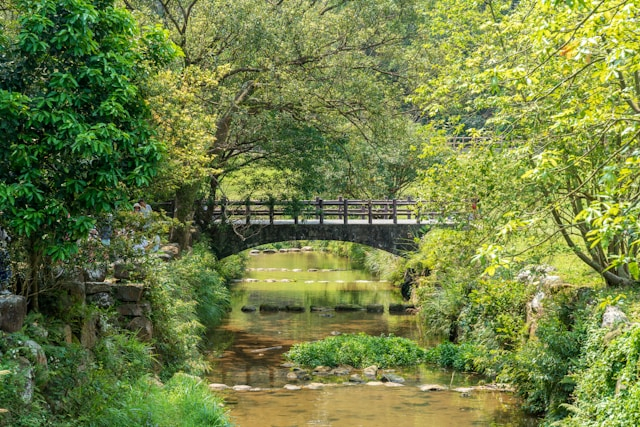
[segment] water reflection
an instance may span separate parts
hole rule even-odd
[[[426,345],[425,334],[415,316],[389,314],[388,305],[403,302],[399,291],[364,272],[351,269],[347,260],[326,253],[299,253],[273,254],[251,257],[246,277],[232,286],[232,310],[222,326],[210,334],[212,371],[209,381],[230,385],[250,385],[264,390],[257,392],[226,392],[234,421],[241,427],[268,426],[350,426],[385,427],[401,420],[403,426],[455,426],[490,425],[502,426],[535,425],[533,421],[524,419],[513,406],[518,404],[510,395],[490,392],[474,393],[467,397],[453,391],[421,392],[416,385],[427,383],[460,386],[476,384],[478,377],[456,374],[424,366],[397,371],[406,379],[405,387],[393,388],[349,384],[346,377],[343,385],[316,390],[285,391],[282,386],[292,381],[287,380],[288,368],[282,367],[283,353],[296,343],[321,339],[331,334],[364,332],[371,335],[390,334],[412,338]],[[242,312],[242,307],[251,306],[258,307],[263,304],[303,306],[305,312]],[[382,304],[385,308],[383,313],[332,311],[337,304]],[[324,307],[327,311],[311,311],[311,307]]]

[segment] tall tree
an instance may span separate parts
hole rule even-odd
[[[0,58],[0,205],[2,223],[25,242],[29,267],[22,292],[34,298],[37,309],[38,277],[47,260],[64,260],[77,250],[76,240],[86,237],[95,222],[95,215],[110,211],[126,202],[129,188],[149,185],[161,154],[161,147],[153,137],[149,121],[151,115],[137,83],[151,73],[153,64],[166,62],[174,58],[177,50],[160,29],[140,32],[132,16],[109,1],[43,0],[17,0],[10,10],[18,18],[1,29],[0,38],[4,52]]]
[[[510,147],[520,147],[513,153],[513,162],[518,162],[528,170],[515,180],[514,188],[526,207],[515,212],[517,218],[506,221],[508,229],[531,228],[531,224],[553,225],[555,231],[582,261],[601,274],[610,285],[634,284],[640,277],[638,266],[638,153],[640,80],[638,54],[640,45],[634,34],[639,5],[637,1],[567,1],[514,1],[515,7],[502,7],[494,43],[475,53],[488,53],[463,90],[475,96],[474,107],[490,107],[495,113],[486,125]]]
[[[408,45],[415,36],[418,17],[415,0],[351,1],[311,1],[305,0],[272,2],[200,0],[180,0],[146,3],[147,10],[153,10],[171,32],[175,41],[185,52],[185,66],[196,65],[211,72],[222,66],[230,67],[220,74],[219,86],[202,100],[209,106],[216,118],[215,142],[210,151],[214,156],[213,165],[219,172],[211,175],[212,193],[216,192],[219,182],[228,174],[259,162],[278,168],[304,172],[310,170],[327,152],[351,154],[355,142],[368,145],[372,154],[380,146],[396,142],[384,134],[384,123],[411,118],[402,102],[409,89],[405,75],[408,66],[402,55],[402,47]],[[145,9],[145,2],[131,0],[126,3],[133,9]],[[408,130],[408,126],[392,125],[399,131]],[[400,133],[395,139],[405,138]]]

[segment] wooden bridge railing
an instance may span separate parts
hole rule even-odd
[[[338,220],[346,224],[351,220],[367,220],[370,225],[376,220],[391,220],[395,225],[400,220],[412,220],[418,223],[425,219],[431,219],[442,216],[440,212],[428,212],[422,202],[409,199],[405,200],[390,199],[378,200],[353,200],[349,199],[327,200],[317,198],[313,200],[300,200],[282,201],[270,200],[262,201],[256,200],[234,201],[224,199],[215,203],[212,214],[214,221],[219,222],[269,223],[274,224],[276,220],[292,220],[296,225],[301,220],[314,220],[321,224],[328,220]]]

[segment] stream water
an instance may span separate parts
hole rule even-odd
[[[535,421],[524,416],[519,409],[517,400],[509,393],[488,391],[465,393],[451,391],[423,392],[417,387],[422,384],[440,384],[450,388],[474,385],[482,380],[478,377],[450,372],[427,366],[394,371],[406,380],[403,387],[372,386],[363,384],[351,384],[343,378],[341,383],[315,389],[287,390],[285,384],[308,385],[308,381],[291,381],[286,378],[291,369],[283,366],[283,354],[295,343],[318,340],[332,334],[365,332],[370,335],[392,334],[413,339],[425,346],[432,345],[416,316],[389,314],[388,305],[403,302],[399,291],[362,271],[352,269],[347,260],[320,252],[262,254],[250,257],[245,278],[232,285],[232,310],[219,328],[209,335],[211,367],[209,381],[230,386],[249,385],[254,391],[236,391],[229,389],[223,392],[233,422],[240,427],[348,426],[385,427],[399,423],[404,426],[535,426]],[[332,308],[339,304],[383,304],[385,313],[326,311],[312,311],[311,307]],[[279,311],[275,312],[245,311],[250,306],[257,308],[263,304],[304,307],[304,312]]]

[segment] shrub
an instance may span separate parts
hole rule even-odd
[[[313,367],[318,366],[331,366],[348,365],[357,368],[362,368],[372,365],[376,365],[382,368],[396,366],[407,366],[419,364],[425,358],[425,350],[409,339],[392,336],[382,336],[374,337],[361,333],[359,334],[347,334],[336,336],[332,336],[316,342],[295,344],[285,355],[288,359],[303,366]]]

